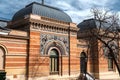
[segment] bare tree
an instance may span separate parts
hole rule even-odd
[[[93,36],[94,38],[95,39],[99,41],[99,42],[103,44],[102,47],[102,48],[104,47],[106,51],[104,55],[108,57],[110,56],[112,58],[115,65],[116,66],[120,76],[119,58],[119,38],[120,34],[119,36],[120,32],[119,19],[119,18],[118,14],[110,11],[111,10],[103,10],[95,8],[91,9],[91,11],[94,17],[94,19],[96,22],[96,27],[90,28],[89,31],[89,35]]]

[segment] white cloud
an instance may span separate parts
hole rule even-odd
[[[91,17],[90,10],[91,8],[96,7],[101,7],[99,8],[106,7],[111,7],[111,4],[113,9],[114,8],[116,9],[117,5],[114,4],[118,1],[119,0],[45,0],[45,4],[53,6],[59,8],[68,14],[72,18],[73,22],[78,23],[85,19],[89,18]],[[12,0],[8,2],[8,0],[0,0],[0,17],[9,18],[7,19],[11,18],[12,18],[12,17],[16,11],[17,11],[24,7],[28,4],[34,1],[41,2],[41,0],[18,0],[20,1],[16,0]],[[113,7],[113,5],[115,5],[115,7]]]
[[[112,5],[115,1],[115,0],[111,2],[109,1],[111,0],[69,0],[61,1],[63,0],[58,0],[57,2],[56,0],[55,6],[58,7],[58,5],[60,9],[65,10],[66,13],[72,18],[73,22],[78,23],[85,19],[92,18],[92,15],[90,11],[91,8],[96,7],[103,8],[104,7],[105,8],[109,6],[110,6],[110,2]]]
[[[83,20],[85,19],[92,18],[92,14],[91,14],[89,9],[84,9],[86,10],[73,11],[66,11],[67,14],[70,15],[71,19],[72,17],[73,22],[78,23],[79,23]]]
[[[65,2],[60,2],[59,0],[56,4],[56,8],[58,5],[59,7],[60,8],[64,10],[73,9],[73,7],[69,4]]]
[[[53,3],[50,3],[50,5],[52,5],[63,10],[65,12],[72,18],[73,22],[78,23],[85,19],[90,18],[91,18],[91,16],[90,9],[96,6],[99,7],[104,7],[108,5],[109,4],[107,4],[109,0],[100,0],[102,1],[98,0],[63,0],[65,1],[61,0],[57,0]]]

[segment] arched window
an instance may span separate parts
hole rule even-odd
[[[59,55],[57,50],[56,49],[52,49],[50,52],[50,73],[53,74],[58,74],[59,68]]]
[[[3,70],[4,69],[4,65],[5,61],[4,62],[5,58],[5,52],[4,48],[0,46],[0,70]]]

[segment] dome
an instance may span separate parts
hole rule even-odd
[[[28,5],[24,8],[15,13],[15,14],[12,19],[12,21],[19,20],[19,19],[23,19],[25,15],[34,14],[41,16],[42,16],[54,19],[61,21],[68,22],[72,22],[71,18],[69,17],[71,16],[69,16],[64,12],[61,10],[57,8],[45,5],[39,4],[41,3],[34,2]]]
[[[77,27],[80,28],[80,31],[90,30],[91,29],[96,28],[96,20],[94,19],[88,19],[86,20],[85,20],[78,24]]]
[[[108,27],[109,29],[110,30],[111,30],[111,29],[113,27],[110,25],[112,24],[111,23],[103,21],[102,21],[95,19],[92,18],[90,19],[85,20],[77,25],[78,29],[79,27],[81,32],[82,31],[93,29],[99,29],[99,28],[107,30],[106,29],[108,30]],[[115,27],[119,25],[118,24],[114,24],[114,28]],[[117,29],[115,28],[113,29],[112,29],[113,30]],[[109,27],[111,26],[112,27],[111,28],[110,28]],[[119,27],[117,27],[117,28],[118,28]]]

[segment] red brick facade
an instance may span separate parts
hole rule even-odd
[[[7,72],[7,79],[12,80],[30,80],[34,79],[38,80],[51,79],[56,79],[61,78],[65,79],[76,78],[80,75],[80,56],[83,49],[86,54],[87,52],[88,59],[87,68],[87,72],[89,73],[97,79],[108,79],[108,80],[112,77],[108,78],[113,74],[118,75],[115,66],[113,71],[108,71],[108,60],[102,56],[101,57],[102,50],[99,51],[99,49],[101,44],[99,41],[95,40],[89,42],[91,46],[89,50],[86,41],[76,36],[82,35],[78,33],[78,29],[76,24],[71,22],[66,22],[48,18],[36,15],[31,14],[26,16],[22,19],[15,21],[11,21],[7,27],[11,29],[9,33],[7,35],[1,34],[0,35],[0,49],[4,51],[1,52],[4,53],[4,59],[3,57],[4,64],[0,63],[4,66],[2,70],[3,71]],[[51,51],[53,50],[57,51],[54,55]],[[95,42],[96,46],[93,45]],[[90,56],[95,56],[94,58]],[[3,32],[4,34],[4,31],[0,31]]]

